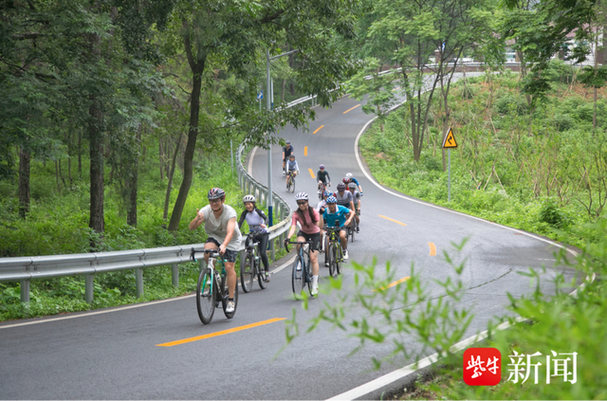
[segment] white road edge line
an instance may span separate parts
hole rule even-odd
[[[418,370],[429,366],[438,360],[438,356],[436,353],[418,361],[417,364],[411,364],[373,380],[353,389],[330,398],[327,400],[352,400],[363,397],[368,394],[374,391],[384,387]],[[554,242],[525,232],[462,213],[444,208],[424,202],[418,201],[393,192],[381,186],[365,169],[359,154],[359,140],[368,127],[378,117],[374,117],[366,123],[357,136],[355,142],[355,155],[360,168],[363,173],[371,183],[384,192],[408,201],[424,205],[453,213],[487,223],[507,229],[511,231],[525,235],[563,249],[577,257],[576,252]],[[451,349],[455,351],[459,351],[487,337],[487,331],[484,331],[479,334],[468,338],[454,345]],[[506,322],[497,326],[495,330],[502,330],[508,328],[510,324]],[[388,110],[391,112],[403,104],[399,104]],[[517,322],[525,319],[517,318]],[[576,289],[572,294],[578,290]]]
[[[195,293],[183,296],[162,300],[154,301],[120,307],[112,309],[79,314],[59,317],[51,317],[51,318],[19,323],[0,326],[0,329],[12,328],[36,324],[54,322],[65,320],[98,315],[110,313],[159,304],[169,302],[187,299],[195,296]],[[295,254],[291,259],[272,271],[272,274],[277,273],[293,263],[296,256]]]

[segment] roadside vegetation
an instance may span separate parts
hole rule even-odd
[[[353,302],[362,298],[361,306],[381,316],[391,315],[381,305],[406,304],[424,305],[424,313],[405,311],[406,317],[391,317],[386,327],[392,327],[392,334],[401,332],[416,333],[423,344],[446,357],[443,366],[402,393],[391,395],[390,399],[600,399],[606,398],[607,342],[607,251],[607,221],[603,207],[607,200],[605,173],[607,166],[607,110],[604,89],[599,90],[595,109],[592,91],[576,80],[577,70],[556,60],[545,73],[551,77],[551,88],[544,102],[529,108],[521,91],[520,74],[506,72],[461,80],[454,87],[450,96],[451,123],[459,148],[451,150],[451,203],[447,198],[447,172],[443,170],[442,137],[440,104],[435,104],[429,117],[428,146],[422,151],[418,162],[414,161],[409,137],[407,107],[400,108],[383,119],[383,128],[376,122],[361,139],[361,152],[375,178],[381,183],[413,197],[501,224],[542,235],[578,249],[580,255],[574,264],[584,276],[593,277],[574,297],[569,295],[571,285],[580,286],[581,282],[571,283],[555,280],[560,291],[555,295],[536,292],[526,299],[511,299],[511,312],[527,321],[495,334],[479,347],[497,347],[502,352],[502,382],[496,386],[468,386],[463,381],[463,358],[461,353],[452,353],[447,349],[458,340],[470,317],[466,311],[458,310],[457,301],[466,289],[448,281],[440,284],[448,295],[440,305],[427,298],[416,282],[403,284],[399,295],[374,294],[353,296]],[[534,384],[533,377],[525,383],[509,381],[508,365],[514,350],[520,353],[563,353],[577,352],[577,383],[563,383],[562,377],[546,383],[545,370],[540,370],[539,384]],[[388,341],[390,332],[365,322],[351,321],[349,326],[357,328],[361,341]],[[362,291],[382,287],[387,279],[374,275],[363,266],[355,266]],[[327,308],[318,319],[344,325],[343,302],[333,308]],[[396,321],[407,322],[406,329],[399,330]],[[395,346],[395,353],[406,353],[406,349]],[[537,280],[537,273],[528,271],[531,280]],[[560,255],[564,264],[574,262]],[[456,276],[464,266],[455,266]],[[442,325],[432,324],[438,318]]]

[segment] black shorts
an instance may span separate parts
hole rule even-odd
[[[311,251],[317,251],[319,250],[320,240],[320,231],[319,233],[311,234],[307,234],[301,231],[297,234],[298,237],[302,237],[307,241],[311,240]]]
[[[237,256],[238,256],[238,252],[227,249],[226,250],[224,254],[224,260],[232,263],[236,262]],[[220,247],[220,243],[215,239],[211,237],[208,237],[205,243],[211,243],[215,244],[218,248]]]

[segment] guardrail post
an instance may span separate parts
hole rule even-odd
[[[143,269],[139,268],[137,268],[136,270],[135,268],[136,284],[136,294],[137,298],[140,298],[143,294]]]
[[[173,264],[171,267],[172,273],[172,283],[175,288],[178,288],[179,286],[179,267],[177,264]]]
[[[28,280],[22,280],[20,283],[20,296],[21,302],[29,302],[30,300],[30,281]]]
[[[94,277],[92,274],[89,274],[85,275],[85,301],[90,304],[93,302],[94,294]]]

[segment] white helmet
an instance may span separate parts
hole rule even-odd
[[[347,173],[345,177],[349,179],[353,177],[352,173]]]
[[[250,195],[245,195],[242,200],[243,203],[245,203],[249,202],[254,203],[256,202],[256,198],[254,196],[249,194]]]
[[[295,197],[296,200],[308,200],[309,198],[308,194],[305,192],[299,192]]]

